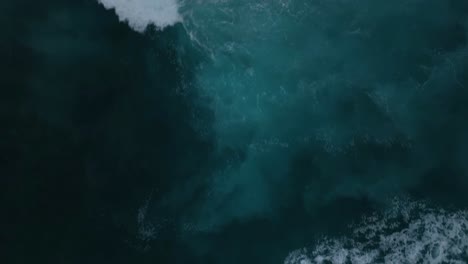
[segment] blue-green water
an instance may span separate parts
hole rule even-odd
[[[236,0],[138,0],[26,1],[20,0],[0,2],[0,122],[0,201],[3,208],[0,257],[3,263],[280,263],[293,264],[334,263],[467,263],[468,259],[468,144],[468,2],[461,0]]]

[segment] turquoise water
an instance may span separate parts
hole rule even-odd
[[[0,3],[0,39],[1,77],[0,116],[4,126],[0,135],[2,191],[9,217],[0,221],[8,229],[7,263],[246,263],[466,263],[468,258],[467,179],[468,53],[468,3],[461,0],[371,0],[206,0],[202,1],[146,0],[91,0],[66,3],[50,0],[33,4],[22,1]]]

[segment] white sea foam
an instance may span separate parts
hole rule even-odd
[[[351,237],[338,239],[324,239],[311,249],[306,248],[294,251],[285,260],[284,264],[324,263],[341,264],[348,263],[352,264],[395,263],[422,263],[426,264],[451,263],[467,263],[468,257],[468,211],[450,212],[427,208],[423,203],[396,201],[393,209],[385,214],[365,218],[362,223],[355,228]]]
[[[114,9],[120,20],[121,21],[126,21],[130,27],[139,32],[143,32],[149,25],[155,25],[159,30],[182,21],[182,19],[178,11],[179,8],[177,0],[98,0],[106,9]]]

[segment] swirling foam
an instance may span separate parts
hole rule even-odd
[[[364,219],[362,223],[354,229],[352,237],[337,239],[325,239],[320,242],[312,249],[302,249],[292,252],[285,260],[284,264],[297,264],[328,263],[339,264],[343,263],[358,264],[383,263],[426,263],[430,264],[447,263],[467,263],[468,257],[468,211],[448,212],[441,209],[431,209],[421,203],[396,201],[393,209],[382,216],[375,215]]]
[[[182,21],[182,19],[178,11],[179,7],[176,0],[98,0],[106,9],[114,9],[120,20],[128,23],[131,28],[139,32],[143,32],[149,25],[154,25],[157,29],[162,29],[166,27]]]

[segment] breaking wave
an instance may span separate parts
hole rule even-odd
[[[128,23],[131,28],[139,32],[143,32],[149,25],[154,25],[157,29],[162,29],[168,26],[173,25],[181,21],[182,19],[178,11],[179,6],[176,0],[98,0],[106,9],[114,9],[120,20]]]
[[[420,202],[394,201],[392,209],[383,214],[377,214],[364,218],[360,224],[354,227],[351,236],[336,239],[326,238],[319,242],[311,249],[304,248],[291,252],[283,264],[298,264],[327,263],[340,264],[345,263],[356,264],[379,263],[426,263],[430,264],[445,263],[467,263],[468,257],[468,213],[464,211],[457,211],[451,212],[441,209],[431,208]]]

